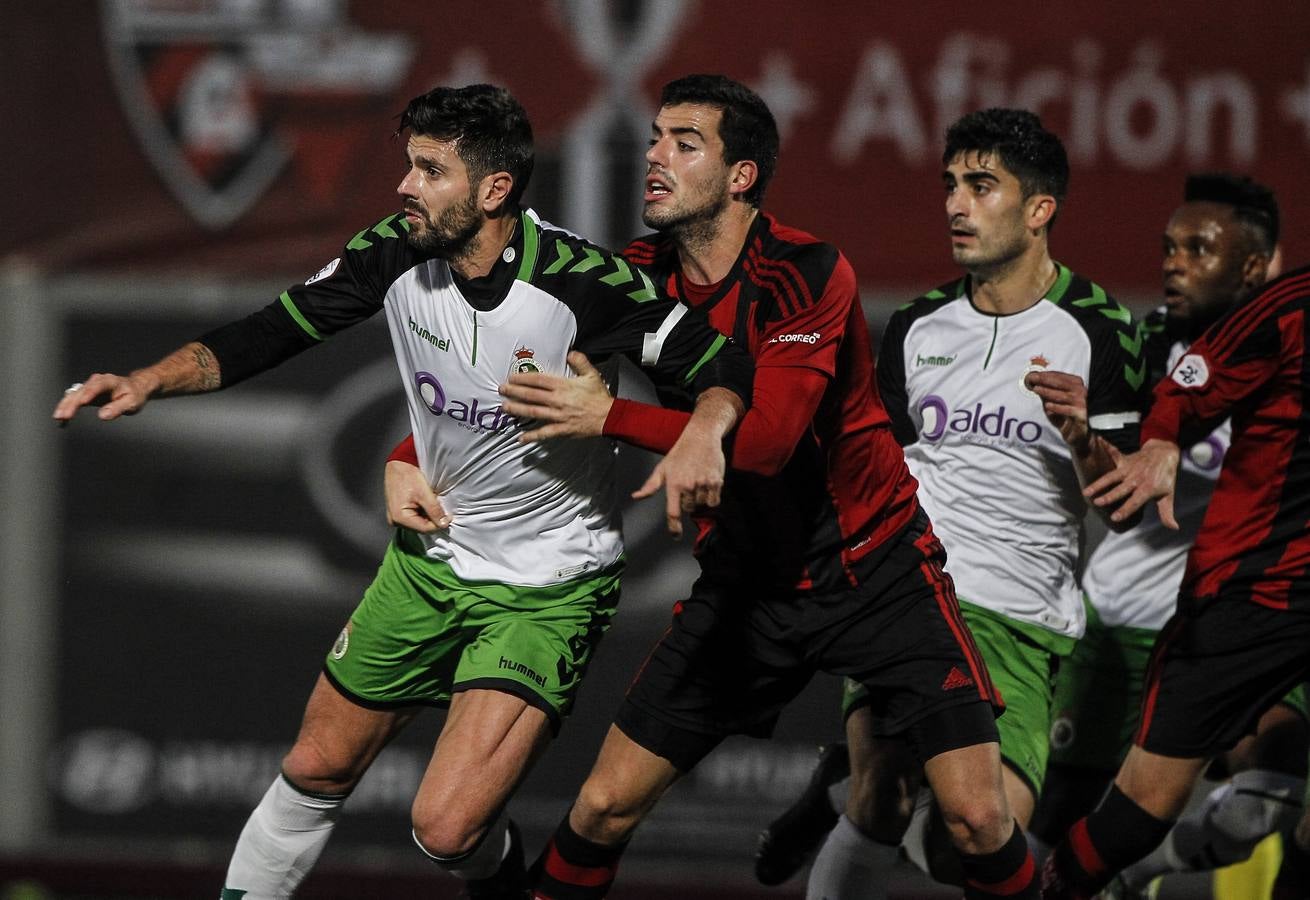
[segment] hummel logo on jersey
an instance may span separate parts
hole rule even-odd
[[[781,334],[771,339],[768,343],[795,343],[816,344],[821,336],[821,332],[814,332],[812,333],[795,333]]]
[[[926,356],[916,354],[915,366],[929,366],[942,367],[951,365],[956,360],[957,356],[932,355]]]
[[[410,330],[420,339],[427,342],[436,348],[444,352],[448,352],[450,347],[450,338],[440,338],[432,334],[429,330],[415,322],[411,317],[408,321]]]
[[[949,691],[974,685],[974,681],[969,677],[960,671],[958,667],[952,666],[941,686],[942,690]]]

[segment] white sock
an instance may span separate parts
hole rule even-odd
[[[1179,818],[1158,849],[1123,872],[1124,881],[1131,887],[1143,887],[1158,875],[1173,872],[1206,871],[1246,860],[1258,843],[1270,834],[1294,827],[1301,816],[1305,779],[1269,770],[1250,770],[1236,774],[1232,780],[1213,791],[1201,805]]]
[[[247,900],[269,900],[289,897],[311,869],[323,849],[340,814],[345,795],[335,797],[309,796],[296,789],[279,774],[247,821],[229,863],[223,897],[229,890]]]
[[[887,882],[898,857],[897,847],[877,842],[864,834],[843,813],[834,829],[830,832],[811,869],[806,892],[806,900],[885,900]]]
[[[437,856],[428,851],[418,839],[417,835],[412,832],[416,844],[425,855],[452,874],[466,880],[489,878],[497,872],[511,848],[512,840],[508,830],[509,817],[503,810],[478,845],[468,852],[457,857],[446,858]]]

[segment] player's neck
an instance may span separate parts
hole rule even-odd
[[[715,218],[713,231],[694,235],[674,235],[683,278],[697,284],[713,284],[723,280],[735,265],[759,210],[743,203],[733,203],[721,214]]]
[[[1049,255],[1046,245],[1035,244],[1020,256],[1000,266],[970,270],[971,298],[974,306],[988,313],[1007,315],[1023,311],[1041,301],[1051,289],[1058,277],[1058,267]]]
[[[447,261],[454,274],[464,279],[473,279],[489,274],[513,238],[519,215],[507,213],[484,221],[478,232],[458,255],[450,257]]]

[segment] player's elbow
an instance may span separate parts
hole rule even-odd
[[[765,477],[772,477],[780,474],[791,458],[793,447],[774,446],[772,447],[750,448],[743,452],[733,454],[732,468],[744,472]]]

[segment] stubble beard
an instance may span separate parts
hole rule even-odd
[[[407,206],[420,214],[425,224],[420,232],[410,232],[408,239],[411,246],[420,251],[450,261],[466,257],[476,252],[479,247],[478,235],[482,221],[476,200],[471,194],[466,200],[455,203],[445,209],[434,221],[426,211]]]
[[[689,249],[698,250],[710,246],[718,236],[720,229],[719,217],[728,204],[726,176],[720,184],[716,184],[701,195],[701,203],[692,209],[680,208],[669,210],[648,206],[643,210],[642,219],[646,226],[669,236],[677,243]]]
[[[952,247],[953,261],[970,273],[981,276],[992,276],[1007,269],[1024,254],[1027,247],[1021,232],[1016,231],[999,242],[987,244],[980,240],[976,241],[974,247]]]

